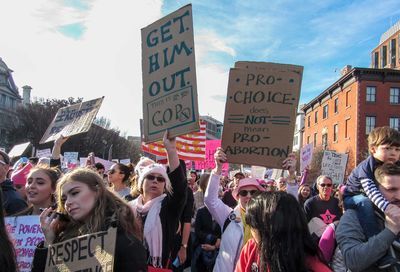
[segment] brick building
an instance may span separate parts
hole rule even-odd
[[[371,68],[392,68],[399,69],[400,67],[400,25],[400,21],[399,21],[390,28],[381,36],[379,44],[376,48],[372,50],[371,55]]]
[[[366,140],[369,132],[375,127],[382,126],[390,126],[399,130],[400,118],[400,71],[392,69],[352,68],[347,65],[342,71],[342,77],[330,86],[323,92],[302,108],[305,113],[305,122],[303,138],[303,145],[313,142],[316,149],[320,148],[349,154],[349,158],[347,166],[347,174],[360,162],[367,156],[368,152]]]

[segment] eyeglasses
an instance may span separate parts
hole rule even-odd
[[[250,192],[250,196],[254,195],[257,191],[258,190],[249,190],[251,191],[245,190],[243,190],[239,192],[239,195],[243,197],[246,197]]]
[[[161,176],[157,176],[157,177],[153,175],[147,175],[145,178],[151,181],[156,180],[158,181],[156,182],[165,182],[165,178]]]
[[[0,164],[5,165],[7,165],[7,163],[2,160],[0,160]]]
[[[324,187],[330,187],[333,185],[331,184],[326,184],[323,183],[319,184],[319,186]]]
[[[111,171],[110,169],[108,173],[110,174],[113,174],[117,172],[115,169],[111,169]],[[120,172],[119,172],[119,174],[124,174]]]

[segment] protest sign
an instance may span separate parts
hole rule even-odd
[[[40,141],[40,144],[56,140],[61,134],[66,137],[74,135],[81,133],[87,132],[90,128],[102,103],[104,97],[84,102],[61,108],[58,111],[52,122],[47,129],[45,133]]]
[[[37,244],[44,240],[44,236],[41,229],[38,215],[33,215],[31,216],[5,217],[5,223],[6,229],[14,245],[16,254],[18,271],[22,272],[26,272],[31,271],[31,267],[33,259],[35,249]]]
[[[281,177],[285,177],[283,176],[285,175],[283,169],[274,169],[273,168],[272,173],[270,178],[276,181]]]
[[[28,143],[24,143],[13,146],[9,153],[8,152],[9,157],[14,158],[12,157],[17,157],[23,155],[27,148],[29,147],[30,143],[31,142],[26,142]]]
[[[195,161],[195,170],[210,170],[215,168],[215,164],[214,155],[218,147],[221,147],[221,140],[206,140],[206,153],[205,160],[201,161]],[[222,165],[222,169],[223,175],[227,175],[229,167],[229,163],[225,163]]]
[[[51,157],[51,150],[52,149],[49,148],[41,150],[37,149],[36,154],[37,157],[40,158],[47,157]]]
[[[58,243],[50,245],[48,251],[46,263],[45,272],[62,271],[107,271],[111,272],[114,271],[114,256],[116,240],[116,228],[109,228],[108,231],[99,232],[90,234],[84,235]]]
[[[251,166],[251,177],[259,179],[264,179],[265,177],[266,169],[265,167],[255,166]]]
[[[300,153],[300,172],[302,172],[310,165],[312,161],[313,151],[313,144],[308,144],[301,148]]]
[[[72,169],[77,168],[75,167],[79,166],[80,162],[78,162],[78,152],[64,152],[64,155],[63,160],[65,168]]]
[[[321,174],[330,177],[335,184],[341,184],[343,181],[344,175],[346,168],[348,158],[348,154],[341,153],[337,153],[332,151],[324,151],[324,152],[321,165]]]
[[[199,123],[195,59],[192,13],[192,5],[187,5],[166,16],[141,30],[142,44],[142,66],[143,88],[143,97],[144,141],[147,143],[161,140],[165,130],[168,129],[171,136],[176,136],[200,130],[199,129]]]
[[[259,69],[255,66],[248,69],[234,68],[230,70],[228,88],[227,100],[225,112],[224,128],[222,138],[222,144],[229,162],[261,166],[272,168],[280,168],[284,159],[288,156],[292,149],[293,138],[296,114],[299,99],[302,74],[302,66],[264,63]],[[297,70],[292,68],[297,66]]]
[[[108,171],[111,167],[111,166],[115,164],[115,162],[102,159],[98,157],[95,157],[95,163],[100,163],[104,165],[105,169],[105,171]],[[86,165],[87,157],[81,157],[80,156],[79,161],[81,167],[85,167]]]
[[[128,159],[121,159],[119,162],[122,164],[126,164],[126,165],[132,162],[131,161],[128,157]]]

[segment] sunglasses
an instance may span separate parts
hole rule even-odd
[[[115,169],[111,169],[111,171],[110,169],[108,173],[110,174],[113,174],[117,172]],[[121,172],[119,172],[119,174],[124,174]]]
[[[239,192],[239,195],[243,197],[246,197],[250,192],[250,196],[254,195],[257,191],[258,190],[249,190],[251,191],[245,190],[243,190]]]
[[[151,180],[149,181],[157,180],[157,182],[165,182],[165,178],[161,176],[157,176],[157,177],[153,175],[148,175],[147,174],[146,179]]]
[[[0,164],[5,165],[7,165],[7,163],[2,160],[0,160]]]
[[[319,186],[324,187],[330,187],[333,185],[331,184],[326,184],[323,183],[319,184]]]

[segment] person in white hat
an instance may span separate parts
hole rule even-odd
[[[140,229],[143,229],[143,242],[148,254],[148,265],[159,268],[170,268],[170,259],[175,259],[178,251],[174,250],[174,239],[178,229],[180,216],[185,205],[186,198],[187,184],[185,174],[180,164],[176,148],[175,138],[169,139],[167,130],[163,138],[164,146],[167,152],[167,156],[169,168],[169,173],[163,165],[148,161],[146,166],[138,168],[139,177],[137,183],[137,190],[141,193],[138,197],[129,203],[132,207]]]
[[[219,181],[222,170],[222,163],[226,161],[226,156],[222,149],[219,147],[214,155],[216,166],[212,172],[210,178],[205,194],[205,204],[214,219],[216,220],[223,230],[221,241],[219,254],[214,267],[214,271],[233,272],[242,247],[251,237],[250,228],[245,224],[244,217],[247,202],[257,193],[265,190],[255,178],[247,178],[241,179],[239,183],[232,193],[233,197],[238,201],[238,205],[233,209],[222,202],[218,197],[218,193]]]

